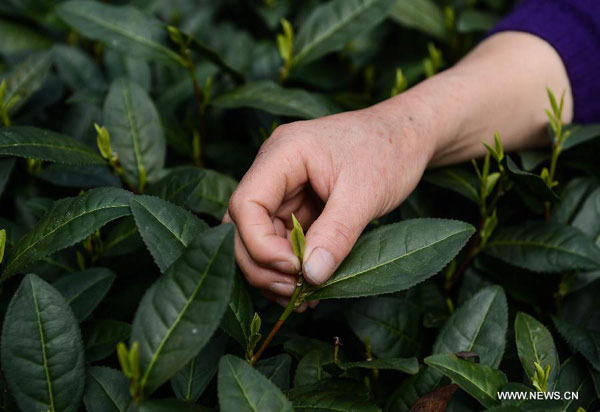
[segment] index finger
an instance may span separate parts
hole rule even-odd
[[[228,212],[237,228],[241,239],[253,260],[266,265],[276,265],[280,269],[282,261],[290,263],[290,272],[300,271],[301,265],[298,259],[293,253],[290,242],[285,238],[277,235],[274,223],[274,219],[278,209],[287,197],[293,194],[305,184],[307,180],[306,168],[299,153],[291,155],[293,151],[284,145],[274,144],[264,145],[252,166],[243,178],[230,200]]]

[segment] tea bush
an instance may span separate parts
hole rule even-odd
[[[434,410],[569,411],[594,410],[600,406],[600,188],[597,155],[600,125],[562,126],[562,101],[550,92],[549,148],[504,154],[500,135],[484,159],[468,164],[427,171],[423,182],[398,210],[372,223],[332,278],[317,288],[299,282],[294,301],[322,300],[314,311],[296,314],[267,302],[244,281],[234,262],[232,225],[220,223],[238,179],[249,166],[260,144],[278,124],[364,107],[395,94],[457,61],[512,5],[511,1],[413,0],[317,0],[176,1],[10,0],[0,3],[0,193],[2,197],[0,224],[2,409],[8,411],[204,411],[377,411]],[[498,392],[578,392],[578,399],[499,400]],[[296,254],[303,254],[303,233],[298,224],[291,237]]]

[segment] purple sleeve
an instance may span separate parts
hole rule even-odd
[[[492,30],[492,34],[497,32],[510,30],[531,33],[545,40],[554,47],[560,56],[566,68],[571,85],[574,101],[574,123],[581,123],[600,122],[600,0],[524,0],[502,21]]]

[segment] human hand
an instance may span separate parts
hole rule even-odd
[[[306,232],[306,249],[302,266],[306,280],[314,285],[324,283],[348,254],[368,222],[396,208],[416,186],[432,155],[434,146],[427,136],[418,136],[413,125],[414,119],[407,115],[391,119],[382,107],[374,106],[364,110],[344,113],[308,121],[302,121],[280,126],[262,146],[253,164],[231,197],[225,221],[233,221],[237,229],[235,244],[237,262],[251,285],[261,289],[266,297],[284,305],[293,292],[301,264],[292,252],[289,236],[292,227],[291,214],[294,213]]]

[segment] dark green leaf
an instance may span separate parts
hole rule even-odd
[[[557,351],[551,334],[545,326],[529,315],[519,311],[516,316],[515,323],[515,336],[518,353],[522,365],[531,382],[536,372],[534,364],[536,361],[545,371],[547,366],[550,366],[550,376],[548,382],[548,389],[550,392],[553,388],[558,374],[560,364]]]
[[[106,268],[97,267],[88,269],[80,272],[63,276],[52,284],[63,296],[70,305],[76,317],[80,322],[87,318],[106,295],[110,288],[116,276],[112,271]]]
[[[455,167],[451,167],[429,172],[424,176],[424,180],[428,182],[449,190],[455,191],[478,205],[479,199],[479,182],[474,173],[470,173],[461,168]]]
[[[300,361],[296,370],[294,380],[294,387],[313,384],[323,379],[331,378],[331,375],[323,369],[323,364],[329,363],[333,361],[333,353],[327,353],[317,349],[315,349],[304,356]]]
[[[52,52],[44,52],[32,55],[15,66],[9,74],[3,78],[7,83],[5,101],[8,102],[15,98],[18,99],[15,104],[11,106],[9,113],[15,113],[28,101],[31,96],[41,88],[48,74],[52,59]]]
[[[15,164],[15,159],[0,159],[0,196],[2,195],[7,184],[9,180],[10,176]]]
[[[497,405],[501,402],[497,398],[497,393],[507,382],[506,376],[501,371],[491,368],[488,366],[461,359],[453,354],[439,354],[426,357],[424,362],[442,373],[449,378],[483,405],[487,408]]]
[[[225,353],[227,341],[227,336],[221,333],[216,333],[199,354],[172,377],[171,382],[171,386],[177,398],[192,403],[196,403],[216,373],[218,368],[218,362],[221,356]]]
[[[25,411],[78,411],[85,384],[84,354],[81,336],[76,319],[63,296],[50,285],[35,275],[31,274],[25,277],[13,297],[6,313],[3,327],[1,352],[3,373],[6,377],[10,391],[20,408]]]
[[[107,69],[110,80],[114,80],[121,77],[127,78],[139,84],[142,88],[148,92],[150,92],[152,85],[152,74],[150,64],[146,61],[112,49],[108,49],[104,55],[106,69]]]
[[[16,156],[54,162],[72,164],[89,164],[104,165],[105,161],[98,155],[98,153],[79,141],[64,135],[47,130],[26,126],[15,126],[0,129],[0,154]]]
[[[590,124],[586,125],[578,125],[567,127],[567,128],[571,133],[569,137],[563,142],[562,149],[566,150],[578,145],[600,137],[600,124]]]
[[[571,179],[566,185],[560,195],[560,201],[552,208],[551,217],[551,221],[559,223],[570,223],[577,214],[586,198],[598,184],[597,179],[586,177]]]
[[[317,349],[326,354],[331,354],[333,357],[333,349],[332,345],[326,343],[320,340],[306,337],[302,336],[298,336],[288,340],[284,344],[284,350],[292,355],[299,360],[307,354],[313,350]]]
[[[103,89],[106,85],[102,74],[99,68],[92,58],[77,48],[60,45],[55,45],[52,50],[54,61],[60,76],[67,85],[73,90],[88,89]]]
[[[118,256],[128,254],[136,251],[144,246],[144,243],[138,230],[133,216],[128,216],[118,222],[110,231],[103,245],[103,256]]]
[[[493,26],[499,21],[499,16],[492,13],[474,9],[467,9],[460,14],[457,24],[457,30],[462,33],[479,32],[485,32],[493,28]]]
[[[342,49],[347,43],[356,38],[361,36],[381,22],[386,17],[393,0],[332,0],[314,8],[310,14],[303,23],[298,33],[293,46],[293,65],[300,65],[308,63],[328,53]]]
[[[574,392],[578,394],[578,399],[565,399],[563,407],[560,411],[569,412],[577,412],[579,407],[586,409],[596,397],[594,385],[593,381],[585,365],[585,362],[580,358],[575,356],[568,359],[562,364],[556,387],[556,391],[564,394],[566,392]]]
[[[442,10],[433,0],[395,0],[390,13],[390,17],[395,21],[403,26],[416,29],[432,36],[440,40],[446,40],[446,26]]]
[[[300,411],[325,412],[344,411],[377,412],[382,411],[378,407],[369,400],[369,394],[365,386],[355,381],[337,379],[324,381],[311,385],[307,385],[289,390],[287,394],[294,406],[295,410]]]
[[[461,249],[475,230],[472,226],[464,222],[440,219],[414,219],[378,228],[360,238],[349,255],[330,279],[322,285],[315,287],[308,296],[309,300],[333,298],[342,298],[366,296],[401,291],[421,282],[440,271]]]
[[[232,355],[224,355],[219,362],[218,391],[220,409],[224,411],[255,412],[255,411],[268,412],[285,412],[294,410],[291,404],[282,392],[270,381],[266,377],[256,370],[245,361]]]
[[[0,19],[0,54],[7,55],[17,55],[33,51],[45,49],[51,46],[52,43],[50,38],[44,36],[25,25],[18,24],[8,20]]]
[[[83,336],[86,360],[92,362],[104,359],[114,352],[118,343],[129,339],[131,332],[131,325],[124,322],[113,320],[94,320],[83,323],[82,327],[82,332]]]
[[[168,62],[174,62],[184,65],[183,58],[167,47],[165,41],[167,32],[159,21],[143,13],[134,7],[128,6],[116,6],[88,0],[72,0],[61,3],[56,9],[58,16],[86,37],[96,40],[99,40],[124,53],[143,58]]]
[[[132,193],[116,188],[99,188],[90,190],[79,196],[62,199],[54,203],[51,209],[43,219],[13,247],[6,259],[6,265],[2,274],[2,281],[23,270],[29,265],[42,258],[82,240],[105,224],[115,219],[129,214],[129,199]]]
[[[506,166],[510,176],[516,183],[519,186],[528,193],[532,195],[536,198],[543,201],[554,201],[558,199],[557,195],[549,188],[539,175],[524,171],[519,168],[509,156],[506,156]]]
[[[262,359],[257,363],[255,367],[259,371],[282,390],[288,389],[290,385],[290,370],[292,362],[291,357],[287,354],[280,354],[267,359]]]
[[[231,291],[235,267],[233,251],[233,225],[222,225],[201,233],[190,245],[181,257],[171,265],[166,274],[159,278],[145,294],[140,304],[134,319],[131,342],[140,342],[140,360],[142,371],[141,384],[146,395],[151,393],[197,355],[215,331],[226,308]]]
[[[595,269],[600,267],[600,249],[584,234],[576,228],[557,223],[531,222],[517,226],[496,229],[495,234],[483,249],[488,254],[506,262],[536,272],[561,272],[566,270],[583,269]]]
[[[53,184],[59,186],[75,188],[90,188],[107,186],[118,187],[122,187],[120,178],[111,171],[107,166],[93,165],[70,165],[56,163],[47,165],[36,177]]]
[[[430,367],[426,366],[420,369],[418,374],[409,377],[402,382],[389,398],[385,408],[385,412],[404,412],[409,411],[414,404],[422,397],[433,391],[442,381],[443,376],[440,372]]]
[[[191,195],[205,176],[206,172],[202,169],[195,167],[180,167],[168,170],[166,176],[148,187],[147,194],[154,195],[175,204],[179,206],[184,206]]]
[[[247,346],[250,333],[250,324],[254,315],[254,309],[253,304],[244,282],[239,274],[236,274],[234,280],[233,287],[229,303],[222,320],[221,327],[226,333],[237,341],[241,346],[244,351]]]
[[[244,107],[248,107],[266,111],[272,114],[309,119],[326,116],[334,113],[338,111],[333,105],[322,96],[310,93],[301,89],[286,89],[270,81],[263,81],[255,83],[249,83],[238,88],[232,91],[221,95],[213,101],[213,105],[221,108],[230,109]]]
[[[227,209],[230,197],[237,186],[237,181],[229,176],[220,173],[209,169],[204,169],[205,175],[189,198],[186,204],[188,208],[197,213],[208,214],[219,220],[222,219]]]
[[[345,312],[347,322],[357,336],[364,342],[368,340],[374,354],[381,358],[407,357],[417,354],[421,346],[418,334],[420,322],[419,316],[413,316],[419,311],[409,300],[393,297],[383,296],[378,298],[361,299],[353,303]]]
[[[214,410],[199,405],[175,399],[146,399],[139,404],[135,412],[211,412]]]
[[[166,269],[182,255],[197,235],[208,227],[204,222],[188,211],[165,200],[151,196],[135,196],[130,199],[130,206],[140,233],[160,270],[164,273]]]
[[[166,142],[158,113],[150,97],[143,88],[136,83],[121,77],[114,81],[111,85],[104,104],[104,125],[110,133],[112,147],[118,155],[126,176],[133,185],[139,188],[143,175],[150,182],[158,179],[164,165],[166,152]]]
[[[134,406],[129,391],[129,383],[126,377],[119,371],[106,367],[92,367],[87,369],[86,389],[84,395],[84,402],[88,412],[128,412],[133,411]]]
[[[495,368],[499,365],[504,353],[508,323],[508,312],[505,294],[501,286],[490,286],[480,291],[462,305],[448,320],[440,332],[433,347],[433,352],[437,354],[459,352],[464,351],[477,353],[480,357],[481,363]]]
[[[579,326],[570,323],[557,317],[553,317],[553,321],[560,334],[565,340],[573,351],[581,353],[596,370],[600,371],[600,333],[593,331],[589,331]]]
[[[571,225],[579,229],[586,234],[592,239],[596,240],[598,235],[600,234],[600,188],[597,188],[593,191],[592,191],[582,204],[580,209],[571,221]]]
[[[419,371],[418,359],[414,358],[394,358],[374,359],[369,361],[351,362],[341,362],[336,365],[343,370],[346,370],[358,368],[366,369],[395,370],[410,374],[417,374]]]

